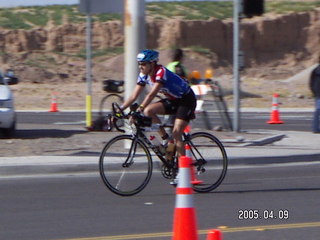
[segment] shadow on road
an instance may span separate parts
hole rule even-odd
[[[29,139],[48,138],[67,138],[72,136],[76,134],[83,134],[89,132],[86,130],[70,130],[52,129],[20,129],[22,130],[17,130],[13,138],[16,139]]]

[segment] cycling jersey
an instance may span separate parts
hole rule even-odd
[[[160,91],[162,93],[168,97],[168,98],[175,99],[180,98],[190,92],[190,88],[188,84],[188,82],[161,65],[157,65],[156,67],[155,74],[154,76],[145,75],[141,73],[140,73],[138,77],[137,84],[144,86],[147,84],[151,86],[151,87],[155,84],[153,83],[159,82],[163,84],[163,86]]]

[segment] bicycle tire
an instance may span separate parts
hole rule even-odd
[[[198,132],[191,135],[188,143],[191,148],[192,158],[195,164],[192,168],[195,174],[192,174],[193,182],[193,188],[195,191],[200,193],[209,192],[217,188],[221,184],[225,177],[227,172],[228,162],[227,154],[223,145],[218,138],[209,133],[203,132]]]
[[[113,93],[107,95],[101,99],[99,107],[99,113],[101,116],[105,116],[111,113],[112,113],[112,103],[115,102],[119,104],[119,105],[123,102],[124,98],[121,95]]]
[[[144,189],[150,180],[152,173],[152,169],[153,167],[151,155],[146,145],[140,139],[136,139],[130,135],[120,135],[110,140],[104,147],[100,155],[99,166],[100,175],[104,183],[112,192],[121,196],[131,196],[138,193]],[[127,159],[132,159],[132,164],[129,166],[123,166]],[[133,156],[133,158],[129,158],[129,156]]]

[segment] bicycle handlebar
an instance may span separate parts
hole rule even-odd
[[[117,120],[120,119],[128,119],[128,113],[126,116],[125,114],[121,108],[118,104],[119,103],[114,102],[112,103],[113,117],[113,124],[117,130],[117,131],[121,132],[125,132],[125,130],[121,129],[117,124]]]
[[[121,132],[125,132],[125,130],[121,129],[117,124],[117,120],[121,118],[122,117],[117,118],[119,117],[114,117],[113,120],[113,124],[117,131]]]
[[[117,130],[117,131],[124,132],[126,131],[122,129],[117,125],[117,120],[122,119],[128,119],[131,117],[132,117],[136,120],[134,123],[137,128],[139,128],[142,126],[151,126],[152,122],[152,119],[149,117],[144,116],[139,112],[135,111],[138,109],[139,105],[136,103],[132,104],[130,107],[130,112],[126,114],[123,111],[120,107],[116,102],[112,103],[113,117],[113,124]]]

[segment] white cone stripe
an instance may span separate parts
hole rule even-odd
[[[186,153],[185,152],[186,156],[192,158],[192,154],[190,149],[188,149],[185,151]]]
[[[192,195],[188,194],[177,194],[176,197],[176,202],[175,207],[178,208],[194,208],[193,200]]]
[[[191,188],[191,184],[190,180],[191,178],[190,173],[190,169],[188,168],[180,168],[179,173],[179,174],[178,188]]]

